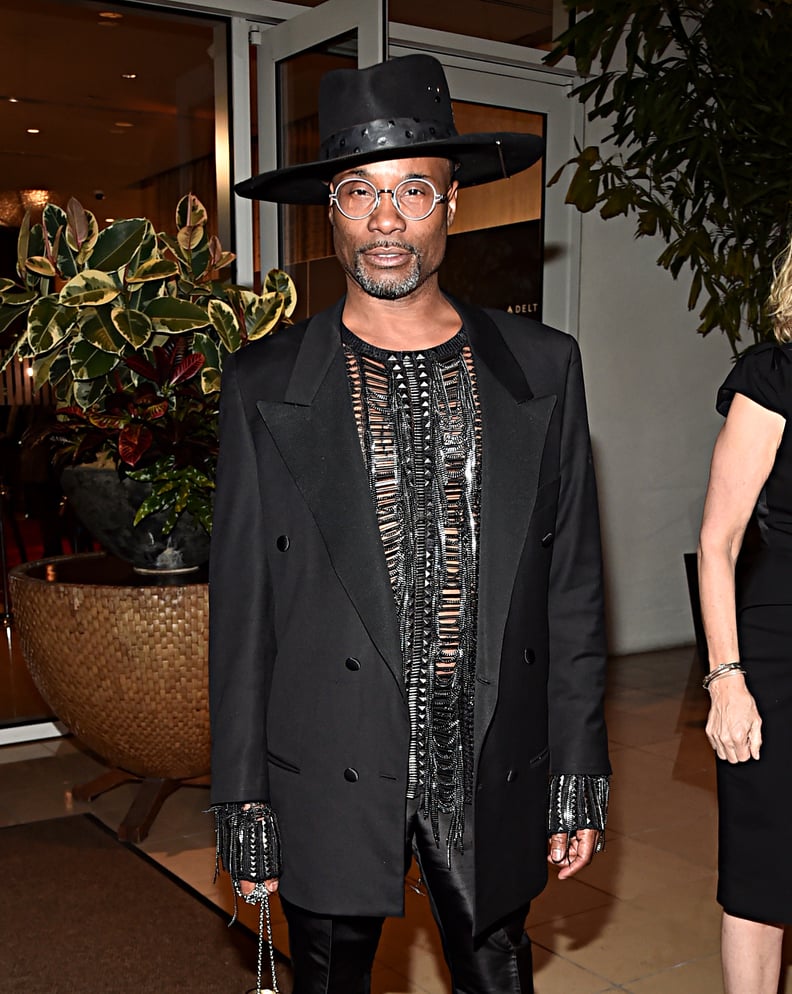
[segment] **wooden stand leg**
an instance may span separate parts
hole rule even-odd
[[[72,788],[72,795],[74,799],[82,801],[91,801],[103,793],[126,782],[136,782],[141,779],[134,774],[118,769],[112,769],[85,784],[77,785]]]
[[[123,841],[137,843],[145,839],[155,818],[164,802],[181,784],[181,780],[153,779],[148,778],[141,781],[140,787],[134,800],[118,829],[118,838]]]
[[[135,843],[140,842],[146,838],[153,822],[166,799],[181,786],[208,786],[210,778],[206,775],[187,779],[144,778],[118,768],[114,768],[86,783],[72,787],[72,798],[82,801],[90,801],[107,791],[126,782],[135,782],[141,784],[135,797],[117,831],[117,835],[120,840]]]

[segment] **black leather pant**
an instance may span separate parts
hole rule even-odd
[[[464,853],[453,851],[450,870],[446,863],[444,826],[441,821],[441,848],[435,845],[429,822],[418,814],[408,818],[408,840],[415,855],[440,933],[445,957],[452,979],[452,994],[533,994],[531,946],[523,927],[527,907],[484,935],[473,938],[473,854],[471,845],[466,845]],[[369,994],[372,968],[384,919],[377,917],[323,917],[294,906],[281,899],[288,924],[291,956],[295,979],[294,994]]]

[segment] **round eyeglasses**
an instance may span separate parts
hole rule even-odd
[[[357,177],[349,177],[339,182],[329,197],[329,201],[348,219],[361,220],[370,216],[378,208],[382,194],[389,194],[396,210],[403,219],[415,221],[422,220],[430,216],[438,204],[447,202],[449,195],[439,193],[431,181],[424,179],[406,179],[397,184],[394,189],[378,189],[368,180]]]

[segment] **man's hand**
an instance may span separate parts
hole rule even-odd
[[[243,895],[248,895],[255,889],[255,884],[250,881],[243,880],[239,882],[240,889]],[[274,878],[269,880],[265,881],[265,888],[269,894],[274,894],[278,888],[278,878]]]
[[[591,862],[597,844],[599,833],[596,829],[580,829],[570,836],[566,833],[556,833],[551,836],[548,843],[548,862],[559,868],[558,878],[562,880],[571,877],[577,873],[586,865]]]

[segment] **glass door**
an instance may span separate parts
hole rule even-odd
[[[574,152],[574,139],[583,127],[579,105],[567,97],[574,83],[571,73],[550,73],[531,64],[523,52],[521,65],[514,60],[514,47],[492,44],[486,53],[472,51],[448,54],[438,45],[434,53],[444,65],[454,105],[456,124],[460,132],[519,131],[543,135],[546,149],[544,157],[530,169],[511,178],[460,191],[457,215],[450,237],[445,270],[441,272],[441,285],[472,303],[524,314],[575,334],[577,330],[577,317],[580,226],[579,215],[563,203],[565,184],[547,188],[547,180]],[[391,56],[407,55],[417,48],[391,41]],[[503,48],[502,62],[493,61],[494,49]]]
[[[319,78],[328,68],[363,65],[420,51],[435,55],[445,66],[459,132],[522,131],[544,135],[547,151],[544,159],[525,173],[503,181],[462,191],[440,283],[453,295],[482,306],[493,306],[536,317],[574,333],[577,325],[579,217],[563,205],[562,184],[547,190],[546,179],[574,153],[574,138],[583,125],[580,109],[568,96],[574,80],[573,70],[548,70],[541,64],[542,51],[407,25],[387,23],[384,0],[328,0],[261,34],[257,57],[258,143],[259,171],[314,159],[319,145],[316,112]],[[292,273],[298,285],[299,314],[312,313],[336,300],[344,288],[343,276],[333,256],[325,207],[285,207],[261,204],[260,271],[279,264]]]
[[[256,86],[258,137],[254,173],[315,159],[318,154],[318,86],[321,75],[333,68],[362,67],[383,61],[386,55],[387,0],[326,0],[320,5],[257,35]],[[298,314],[305,313],[309,302],[307,283],[321,279],[322,273],[333,268],[324,266],[308,274],[307,261],[331,256],[325,207],[281,207],[261,202],[258,214],[260,228],[257,276],[278,264],[292,272],[298,284]]]

